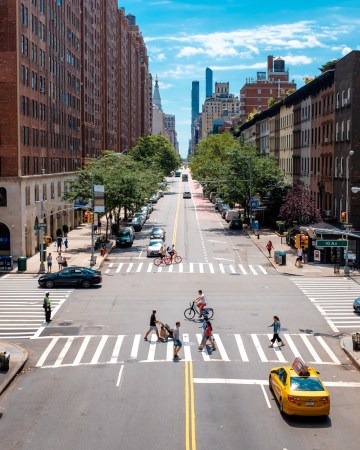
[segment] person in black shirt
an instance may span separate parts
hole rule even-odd
[[[158,330],[156,325],[157,323],[161,323],[160,321],[156,320],[156,310],[153,310],[150,319],[150,325],[149,329],[146,334],[144,338],[144,342],[145,341],[149,340],[147,338],[151,331],[155,331],[155,332],[157,336],[159,342],[160,340],[160,338]]]

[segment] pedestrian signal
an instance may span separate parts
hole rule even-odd
[[[342,211],[341,214],[341,223],[347,223],[347,215],[346,211]]]
[[[305,248],[303,249],[308,249],[308,236],[303,234],[301,236],[301,247]]]
[[[297,234],[295,237],[295,246],[297,249],[301,248],[301,234]]]

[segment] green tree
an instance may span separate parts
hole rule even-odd
[[[168,176],[181,165],[181,158],[167,139],[160,134],[156,135],[150,135],[142,137],[138,140],[137,145],[127,153],[136,161],[140,161],[154,170],[160,171],[162,176]]]
[[[310,191],[302,185],[297,185],[286,195],[284,202],[280,209],[280,217],[285,221],[287,226],[292,226],[294,222],[305,225],[321,221],[321,216],[320,212],[316,207],[313,199],[312,199]]]
[[[329,70],[335,69],[336,63],[340,60],[338,59],[334,59],[330,61],[329,61],[322,65],[319,69],[321,73],[323,73]]]

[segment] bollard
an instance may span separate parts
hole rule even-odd
[[[9,370],[10,357],[10,353],[9,353],[5,351],[4,352],[0,352],[0,369],[3,370]]]

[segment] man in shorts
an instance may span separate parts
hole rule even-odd
[[[174,359],[178,359],[179,358],[178,353],[182,346],[182,343],[180,339],[178,338],[180,337],[179,332],[180,322],[176,322],[176,327],[173,332],[174,344]]]
[[[170,257],[171,257],[171,261],[173,262],[173,260],[175,253],[175,247],[174,243],[171,247],[170,244],[167,249],[167,251]]]
[[[198,292],[199,296],[195,301],[197,306],[199,309],[199,317],[202,317],[204,307],[206,306],[206,302],[205,297],[202,291],[203,290],[199,290]]]
[[[156,325],[157,323],[161,323],[160,321],[156,320],[156,310],[153,310],[150,319],[150,325],[149,329],[146,334],[144,338],[144,341],[148,341],[147,336],[154,330],[158,338],[158,341],[160,341],[160,338],[158,330]]]

